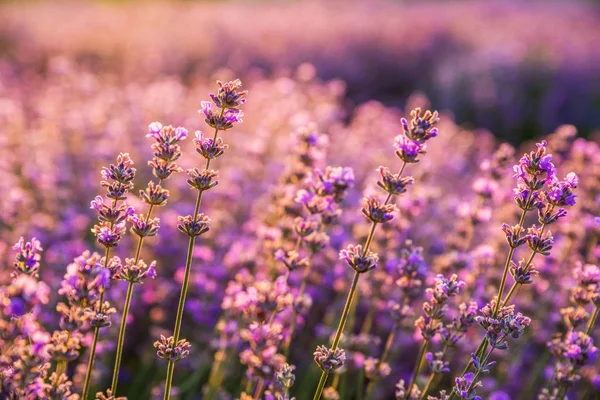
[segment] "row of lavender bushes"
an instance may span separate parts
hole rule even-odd
[[[575,124],[586,134],[599,126],[600,57],[594,49],[600,40],[600,12],[597,5],[586,1],[438,1],[416,2],[356,0],[321,2],[128,2],[124,4],[84,2],[42,3],[9,2],[0,9],[0,33],[0,73],[14,76],[26,86],[32,76],[47,68],[47,61],[60,54],[95,71],[109,71],[123,83],[174,75],[189,83],[201,79],[205,72],[224,67],[230,68],[243,78],[256,69],[271,71],[295,68],[306,61],[314,64],[323,79],[341,78],[347,83],[349,96],[356,104],[375,98],[388,104],[402,105],[414,90],[423,90],[439,108],[453,111],[457,121],[488,129],[514,143],[523,135],[542,135],[565,123]],[[68,20],[70,24],[55,24],[58,19]]]
[[[444,115],[428,111],[427,100],[417,95],[410,100],[411,113],[404,120],[398,111],[373,102],[358,107],[352,115],[344,115],[342,84],[314,79],[315,69],[305,64],[291,77],[253,80],[247,96],[237,80],[221,84],[195,117],[187,113],[209,89],[201,85],[188,88],[174,80],[148,85],[112,86],[111,77],[91,75],[66,64],[52,73],[27,99],[3,98],[0,221],[2,272],[0,387],[4,398],[117,398],[308,399],[430,399],[589,398],[600,389],[593,335],[600,302],[600,245],[600,148],[596,142],[578,138],[573,126],[564,126],[534,146],[527,144],[522,157],[508,144],[498,144],[488,132],[463,130]],[[200,129],[190,141],[187,129],[153,122],[146,133],[138,129],[155,116]]]

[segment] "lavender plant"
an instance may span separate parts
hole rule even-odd
[[[142,284],[148,278],[154,279],[156,275],[156,260],[148,264],[140,258],[143,244],[145,238],[156,236],[158,232],[160,222],[158,218],[152,218],[152,212],[154,208],[166,205],[169,195],[169,191],[163,188],[164,183],[174,173],[183,171],[175,162],[182,156],[178,142],[187,138],[187,131],[182,127],[162,126],[158,121],[149,125],[149,132],[148,136],[156,141],[152,145],[154,157],[148,163],[152,168],[153,174],[159,181],[155,185],[153,181],[149,182],[146,189],[140,191],[141,200],[149,206],[146,214],[134,214],[129,216],[129,220],[132,224],[131,231],[138,239],[134,257],[125,259],[124,264],[118,259],[114,259],[111,265],[112,279],[121,280],[128,282],[127,292],[122,313],[122,317],[117,343],[112,382],[110,388],[110,394],[116,394],[123,351],[127,321],[135,284]]]
[[[179,224],[177,229],[189,236],[189,240],[185,270],[176,318],[173,336],[167,338],[163,336],[155,344],[158,356],[168,361],[164,395],[165,400],[170,398],[175,363],[188,355],[190,344],[184,339],[180,339],[180,334],[191,269],[194,246],[197,237],[207,232],[210,228],[210,219],[205,214],[199,213],[201,203],[204,192],[215,186],[219,182],[214,179],[217,175],[216,171],[209,169],[211,161],[221,156],[228,147],[218,135],[219,131],[227,131],[242,122],[243,113],[239,108],[245,101],[246,91],[240,91],[241,81],[237,80],[225,83],[218,81],[219,89],[216,95],[210,94],[211,102],[203,101],[201,111],[204,115],[206,124],[215,130],[213,138],[206,138],[201,131],[196,131],[196,138],[194,142],[197,152],[206,159],[206,166],[202,171],[196,168],[187,171],[189,178],[187,182],[191,188],[198,191],[196,202],[193,215],[182,216],[178,217]]]
[[[338,347],[344,330],[356,291],[360,275],[373,269],[377,266],[378,260],[377,254],[369,250],[377,225],[388,222],[393,218],[397,209],[394,204],[389,204],[392,197],[405,191],[408,184],[412,183],[413,179],[409,177],[402,178],[402,174],[407,164],[419,162],[418,157],[426,152],[426,142],[437,135],[436,125],[439,119],[437,113],[428,111],[422,114],[420,109],[416,109],[411,112],[412,119],[410,125],[403,118],[402,123],[404,131],[395,138],[396,154],[403,162],[399,172],[395,175],[388,171],[383,170],[382,180],[379,184],[388,194],[384,202],[380,202],[375,196],[365,198],[365,207],[360,211],[372,222],[369,234],[364,245],[349,245],[346,250],[340,251],[340,259],[345,260],[348,265],[354,269],[355,273],[331,348],[319,346],[314,354],[315,361],[321,369],[322,373],[313,398],[316,400],[320,399],[330,373],[343,366],[345,359],[345,352]]]
[[[107,279],[99,282],[97,305],[84,309],[85,313],[89,315],[90,323],[94,330],[94,337],[90,351],[89,360],[82,392],[82,398],[87,399],[90,387],[91,375],[93,371],[100,329],[111,325],[110,315],[117,311],[104,299],[105,290],[108,285],[108,271],[111,249],[117,246],[126,232],[126,222],[128,218],[134,215],[134,209],[125,203],[127,193],[133,188],[133,180],[137,169],[132,167],[133,163],[128,153],[121,153],[117,159],[117,163],[104,168],[101,173],[104,180],[100,183],[107,191],[106,197],[110,199],[107,204],[102,196],[97,196],[91,203],[91,208],[97,211],[99,222],[92,230],[98,242],[105,247],[105,253],[101,262],[103,266],[102,275]]]
[[[532,284],[532,275],[538,274],[532,262],[537,254],[548,255],[554,244],[554,240],[550,232],[544,233],[547,226],[552,224],[567,214],[565,206],[575,206],[575,196],[572,191],[577,186],[578,178],[574,173],[570,173],[564,181],[558,181],[555,168],[551,161],[552,157],[546,150],[547,142],[537,143],[537,151],[525,154],[514,168],[517,184],[515,202],[522,211],[517,225],[511,226],[505,223],[502,227],[509,245],[509,250],[497,296],[480,311],[482,315],[476,317],[476,321],[486,330],[486,334],[476,352],[471,355],[471,360],[460,377],[456,378],[456,383],[449,398],[452,399],[457,396],[466,399],[475,398],[475,389],[481,385],[477,379],[481,373],[488,373],[493,363],[488,361],[493,350],[508,350],[508,338],[518,339],[532,320],[515,310],[515,306],[509,303],[519,285]],[[542,227],[537,228],[535,224],[528,228],[526,235],[524,225],[527,211],[538,210],[538,220]],[[526,244],[532,250],[528,259],[521,259],[517,265],[513,260],[514,250]],[[507,275],[510,270],[514,282],[507,295],[503,298]],[[472,366],[476,372],[469,372]],[[488,353],[488,346],[492,346]]]

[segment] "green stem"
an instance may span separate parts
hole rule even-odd
[[[339,322],[332,346],[332,350],[334,351],[338,348],[349,313],[355,295],[360,274],[359,272],[355,272],[353,280],[342,314],[341,318]],[[328,372],[323,371],[321,375],[320,381],[314,396],[314,400],[317,400],[321,398],[322,393],[324,386],[329,374]]]
[[[432,372],[421,394],[420,400],[424,400],[425,399],[427,394],[431,388],[437,374]]]
[[[133,290],[133,282],[130,282],[128,288],[126,299],[122,315],[122,318],[119,333],[113,371],[113,375],[111,385],[111,391],[113,396],[116,396],[120,368],[122,360],[124,341],[126,330],[126,326]],[[139,236],[134,258],[134,264],[137,265],[139,261],[144,240],[144,236]],[[145,220],[146,224],[149,222],[154,208],[154,204],[150,204]],[[164,180],[160,179],[157,185],[162,185]]]
[[[593,313],[588,322],[588,324],[586,329],[586,333],[589,337],[591,335],[592,331],[599,313],[600,307],[600,306],[596,306],[596,307]]]
[[[123,349],[128,315],[134,286],[134,282],[129,282],[126,297],[124,308],[123,310],[121,324],[117,344],[116,356],[113,373],[112,381],[111,386],[111,390],[112,394],[116,396],[117,387],[120,367],[122,359]]]
[[[193,256],[193,251],[195,243],[195,236],[190,236],[187,253],[185,271],[181,289],[175,323],[173,338],[173,345],[177,346],[179,339],[183,316],[191,271],[192,260]],[[170,360],[168,366],[164,399],[166,400],[170,399],[170,394],[174,369],[174,362]],[[196,202],[194,213],[194,219],[196,218],[201,204],[203,191],[199,191]]]
[[[265,381],[263,379],[259,379],[259,380],[253,399],[255,400],[259,400],[261,396],[265,385]]]
[[[416,363],[414,369],[414,373],[413,373],[409,384],[406,389],[407,389],[406,399],[408,400],[410,397],[410,393],[412,392],[412,388],[416,382],[421,369],[421,367],[423,360],[429,341],[428,339],[425,339],[421,347],[417,356]]]
[[[313,400],[320,400],[323,391],[329,374],[323,371],[320,378]]]
[[[86,375],[82,392],[82,400],[86,400],[89,394],[91,374],[93,370],[95,359],[97,343],[99,335],[99,327],[94,327],[94,336],[86,373]],[[105,289],[102,285],[99,289],[100,293],[98,304],[98,312],[101,312],[102,308],[102,305],[104,298]],[[105,254],[104,268],[107,269],[110,252],[110,247],[106,247]],[[117,200],[113,200],[113,208],[116,206]],[[111,222],[111,229],[113,225]]]
[[[94,362],[96,349],[99,333],[99,329],[95,327],[94,332],[94,336],[89,360],[83,389],[82,394],[82,400],[87,400],[89,391],[89,386],[90,382],[91,372],[93,369]]]
[[[493,317],[495,318],[497,316],[500,306],[501,301],[503,294],[510,265],[515,249],[515,248],[511,246],[505,265],[502,278],[499,289],[497,297],[496,305],[494,309]],[[525,217],[527,213],[527,208],[522,210],[521,216],[518,223],[518,235],[523,229],[523,225]],[[534,191],[530,191],[526,203],[526,207],[530,202]]]

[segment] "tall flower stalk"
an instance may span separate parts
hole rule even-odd
[[[355,272],[335,335],[333,340],[332,347],[318,346],[314,354],[315,363],[323,370],[312,400],[320,400],[330,373],[343,365],[345,360],[345,353],[339,346],[358,286],[360,275],[376,268],[379,260],[378,255],[370,250],[377,225],[392,220],[397,209],[395,205],[389,203],[393,196],[404,193],[409,185],[415,181],[412,177],[402,177],[405,168],[408,163],[417,163],[419,155],[424,154],[426,149],[426,141],[438,135],[435,126],[439,120],[437,112],[427,111],[421,115],[421,110],[417,108],[411,112],[412,119],[410,124],[402,118],[403,132],[395,138],[396,154],[403,162],[398,173],[393,175],[387,168],[380,168],[381,179],[377,184],[388,193],[385,201],[381,202],[374,196],[366,197],[362,212],[371,222],[371,227],[364,246],[351,244],[344,250],[340,251],[340,259],[344,260]]]
[[[518,224],[514,226],[503,224],[502,229],[509,245],[509,250],[497,296],[481,310],[481,315],[476,318],[477,322],[486,330],[486,334],[461,375],[455,380],[456,384],[449,398],[471,398],[475,396],[474,389],[480,385],[478,378],[481,373],[488,373],[492,364],[488,360],[494,350],[508,350],[507,338],[515,339],[521,336],[530,319],[515,311],[515,307],[508,304],[519,285],[532,284],[532,278],[538,273],[532,263],[536,254],[549,255],[554,243],[551,233],[545,233],[545,228],[568,214],[564,207],[576,205],[573,190],[578,185],[578,177],[573,173],[569,173],[564,181],[559,181],[550,155],[546,153],[546,141],[537,144],[537,150],[524,155],[514,167],[517,184],[515,202],[522,211]],[[532,249],[529,258],[520,260],[518,264],[512,260],[515,250],[526,244]],[[537,210],[540,228],[533,225],[526,230],[524,226],[526,213],[533,210]],[[509,270],[515,282],[506,297],[502,298]],[[469,371],[472,366],[475,370],[474,374]],[[488,346],[492,347],[488,353]]]
[[[145,238],[157,235],[159,228],[159,218],[151,218],[154,207],[165,206],[169,197],[169,193],[163,186],[165,180],[169,179],[173,173],[182,171],[176,162],[181,156],[181,150],[178,142],[187,138],[187,131],[182,127],[163,126],[158,121],[150,124],[148,137],[156,141],[151,145],[155,156],[147,163],[152,167],[154,176],[159,180],[157,185],[150,181],[145,190],[140,190],[140,197],[148,206],[147,215],[139,214],[130,216],[128,220],[132,223],[131,232],[138,237],[134,258],[126,259],[124,264],[116,266],[113,272],[113,279],[124,280],[128,285],[118,337],[112,380],[110,390],[110,395],[116,395],[128,317],[135,283],[142,284],[146,278],[154,278],[156,274],[155,269],[156,262],[146,264],[140,257],[143,244]]]
[[[167,338],[163,337],[155,343],[159,357],[168,360],[164,396],[164,400],[169,399],[172,386],[175,363],[189,354],[189,343],[184,339],[180,339],[180,334],[191,271],[194,245],[197,237],[207,232],[210,228],[210,221],[209,217],[199,212],[204,192],[217,184],[217,172],[209,169],[212,160],[222,155],[228,146],[223,141],[218,135],[219,131],[225,131],[242,122],[243,113],[239,108],[245,101],[246,91],[240,91],[241,81],[237,80],[225,83],[218,81],[219,89],[216,95],[210,94],[212,102],[203,101],[201,111],[205,115],[206,124],[214,129],[214,136],[206,139],[201,131],[196,131],[196,138],[193,143],[197,146],[196,151],[206,159],[206,164],[203,170],[196,168],[187,171],[189,178],[187,182],[191,188],[198,191],[193,215],[183,216],[178,217],[179,222],[178,229],[189,236],[189,241],[184,274],[176,317],[173,336]]]
[[[107,205],[103,197],[98,196],[91,203],[91,208],[97,210],[99,222],[92,230],[96,237],[98,242],[105,247],[105,253],[103,261],[103,267],[106,271],[109,267],[111,249],[117,246],[126,231],[126,220],[134,214],[134,209],[125,204],[126,195],[132,188],[136,170],[132,167],[133,162],[127,153],[121,153],[117,159],[117,163],[103,168],[102,173],[103,180],[100,184],[108,190],[106,197],[110,199]],[[99,286],[99,297],[96,309],[91,311],[90,322],[94,330],[94,335],[81,397],[87,399],[90,387],[90,380],[93,370],[100,328],[110,326],[110,314],[114,313],[115,309],[110,307],[109,303],[104,301],[105,284]]]

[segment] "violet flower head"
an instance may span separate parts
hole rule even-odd
[[[111,323],[110,319],[112,314],[116,313],[116,309],[110,305],[109,301],[104,301],[100,307],[89,307],[84,309],[84,315],[86,319],[90,321],[90,326],[98,328],[109,327]]]
[[[164,126],[158,122],[154,122],[149,125],[149,134],[145,136],[155,139],[155,143],[152,144],[153,154],[153,159],[147,163],[153,168],[153,175],[162,180],[166,180],[174,173],[183,171],[176,163],[182,154],[178,142],[187,138],[187,130],[182,127]]]
[[[556,172],[554,165],[551,161],[553,155],[547,154],[546,141],[542,141],[536,145],[537,147],[537,151],[526,154],[520,159],[518,164],[513,167],[515,173],[514,176],[520,184],[522,184],[531,190],[539,190],[546,184],[551,183],[555,176]]]
[[[548,202],[554,206],[562,207],[567,206],[574,206],[576,203],[576,195],[573,194],[573,189],[577,188],[578,178],[576,174],[571,172],[567,176],[564,181],[560,181],[555,177],[553,178],[545,195]]]
[[[202,170],[202,171],[197,168],[188,169],[187,173],[189,177],[187,182],[190,187],[195,189],[204,191],[210,189],[218,184],[218,181],[214,179],[218,176],[217,172],[213,170]]]
[[[48,286],[43,282],[41,282],[29,275],[21,274],[15,277],[10,285],[0,288],[0,310],[4,316],[11,317],[20,317],[30,312],[36,307],[48,303],[50,290]]]
[[[300,189],[297,193],[295,200],[298,204],[303,204],[311,214],[319,214],[330,208],[333,201],[330,197],[325,197],[319,196],[315,193],[304,189]]]
[[[455,385],[453,389],[454,393],[456,393],[460,399],[469,400],[481,400],[481,397],[475,395],[475,389],[482,386],[482,382],[474,382],[475,378],[475,373],[470,372],[461,377],[455,378]]]
[[[317,364],[323,372],[329,373],[343,366],[346,360],[346,356],[345,351],[339,348],[335,349],[336,350],[330,349],[322,345],[319,345],[314,353],[314,359]]]
[[[361,210],[364,215],[370,220],[375,223],[385,223],[393,219],[395,214],[398,210],[395,204],[388,204],[382,203],[374,196],[364,197],[365,206]]]
[[[82,336],[79,332],[55,331],[52,336],[50,343],[47,345],[46,350],[52,359],[56,361],[72,361],[78,358],[80,354]]]
[[[138,283],[143,284],[147,278],[154,279],[156,276],[156,261],[151,262],[149,265],[141,259],[138,260],[136,265],[134,258],[127,258],[122,266],[115,271],[113,279],[123,280],[132,283]]]
[[[208,160],[215,159],[223,155],[225,151],[229,146],[223,142],[222,138],[218,136],[215,140],[211,137],[205,137],[201,131],[196,131],[195,134],[196,138],[192,141],[196,147],[196,152]]]
[[[385,378],[390,375],[391,371],[390,365],[386,362],[380,362],[378,358],[369,357],[364,361],[364,365],[365,377],[370,380],[380,380]]]
[[[242,110],[233,108],[224,108],[216,107],[212,102],[206,101],[201,101],[201,112],[206,116],[205,120],[206,124],[215,129],[221,131],[229,130],[235,125],[243,122],[242,119],[243,114]]]
[[[131,224],[131,232],[141,237],[149,237],[156,236],[160,227],[160,222],[159,218],[149,218],[143,214],[132,214],[128,219]]]
[[[101,172],[103,179],[101,185],[106,188],[108,192],[107,196],[112,199],[117,200],[125,200],[124,194],[133,188],[133,180],[135,176],[136,169],[132,167],[133,163],[128,153],[120,153],[115,164],[110,164],[109,167],[104,167]]]
[[[156,206],[163,206],[166,204],[169,197],[169,191],[161,187],[161,185],[156,185],[150,180],[146,189],[139,192],[141,198],[146,204]]]
[[[376,184],[387,192],[392,195],[397,195],[402,194],[406,192],[408,186],[414,183],[414,178],[409,176],[407,177],[401,177],[400,174],[392,174],[387,167],[380,166],[377,170],[381,176],[381,180],[379,180]]]
[[[415,163],[419,162],[418,158],[420,154],[425,154],[427,146],[425,143],[420,143],[411,139],[402,134],[395,137],[394,146],[396,150],[396,155],[403,161],[407,163]]]
[[[365,254],[361,245],[357,245],[349,244],[346,249],[342,249],[339,254],[339,259],[344,261],[357,272],[364,273],[369,271],[377,267],[379,260],[378,255],[370,250]]]
[[[121,222],[121,223],[110,226],[110,223],[104,222],[105,223],[98,224],[94,226],[91,231],[93,232],[96,237],[98,242],[106,247],[116,247],[125,234],[126,230],[125,222]]]
[[[246,97],[249,91],[240,91],[242,84],[240,80],[236,78],[236,80],[227,82],[217,81],[219,88],[217,94],[210,94],[211,99],[218,108],[235,109],[239,107],[246,102]]]
[[[210,230],[210,218],[202,213],[199,213],[195,219],[191,215],[185,216],[179,216],[178,219],[179,223],[177,227],[180,231],[186,234],[191,237],[196,237],[202,235]]]
[[[43,249],[40,242],[34,237],[29,242],[25,242],[24,237],[20,237],[18,242],[11,248],[18,252],[15,257],[15,261],[14,265],[16,272],[12,274],[20,273],[31,276],[34,278],[38,278],[39,262],[41,258],[40,253]]]
[[[162,359],[173,362],[176,362],[188,356],[190,351],[191,345],[187,340],[183,339],[179,340],[176,345],[172,336],[167,338],[161,334],[160,340],[154,342],[154,346],[157,350],[157,356]]]
[[[423,114],[421,108],[417,107],[410,112],[411,117],[410,126],[407,120],[403,118],[401,120],[405,135],[410,139],[419,143],[423,143],[438,135],[438,129],[434,126],[439,123],[438,111],[426,110]]]

